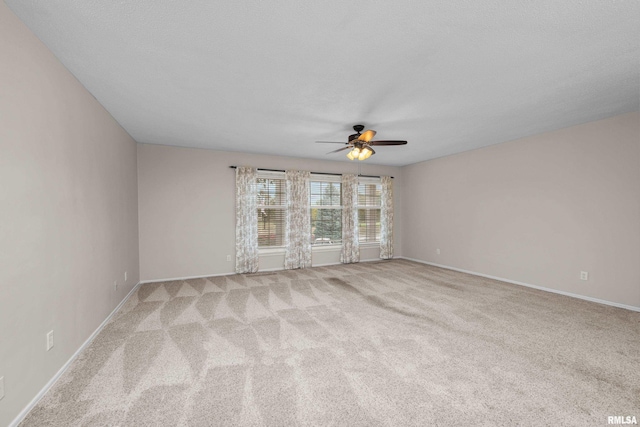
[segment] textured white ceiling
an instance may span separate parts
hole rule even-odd
[[[313,143],[317,140],[345,140],[356,122],[378,131],[378,139],[408,139],[408,146],[379,148],[368,163],[404,165],[639,109],[640,31],[640,2],[635,0],[467,1],[435,0],[351,1],[337,0],[306,2],[292,0],[223,2],[174,0],[69,0],[63,1],[5,0],[12,10],[19,16],[138,142],[348,161],[343,153],[324,155],[336,146]]]

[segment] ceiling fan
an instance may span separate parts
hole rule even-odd
[[[405,145],[409,142],[400,140],[372,140],[376,133],[374,130],[367,130],[363,132],[364,126],[359,124],[352,127],[357,132],[348,137],[348,142],[322,141],[316,141],[316,143],[331,143],[344,144],[346,146],[330,152],[326,154],[329,154],[349,149],[351,150],[346,156],[351,160],[365,160],[375,153],[372,146],[382,146]]]

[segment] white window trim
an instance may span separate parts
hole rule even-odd
[[[274,179],[285,180],[285,173],[276,171],[258,171],[256,178],[259,179]],[[258,248],[259,254],[264,255],[276,254],[281,253],[285,253],[285,246],[264,246]],[[277,209],[285,211],[287,209],[286,205],[266,205],[258,203],[257,206],[258,209]]]
[[[366,184],[381,185],[381,178],[359,177],[358,184]],[[382,206],[382,199],[380,205],[362,205],[356,204],[356,209],[358,210],[362,209],[363,210],[381,210]],[[375,247],[379,247],[381,241],[379,240],[372,242],[363,242],[359,243],[360,247],[364,248]]]
[[[342,210],[342,206],[340,205],[310,205],[310,209],[337,209]]]
[[[322,182],[337,183],[341,184],[343,176],[339,175],[311,174],[310,182]],[[323,244],[317,244],[311,243],[312,252],[330,252],[342,249],[342,243],[333,243],[329,245]],[[310,209],[332,209],[341,210],[343,209],[342,205],[310,205]]]
[[[267,256],[273,256],[285,254],[285,246],[266,246],[258,249],[260,255]],[[341,183],[342,179],[342,175],[337,175],[313,174],[310,175],[310,181],[330,182]],[[285,179],[285,173],[278,171],[258,171],[257,178],[270,179]],[[312,244],[312,251],[320,253],[323,252],[333,252],[341,249],[341,244],[322,245],[320,244],[316,245]],[[381,184],[381,179],[372,177],[364,177],[358,176],[358,184]],[[316,208],[319,209],[343,209],[343,205],[325,205],[323,206],[310,206],[310,209]],[[364,242],[359,245],[364,248],[373,248],[379,246],[379,242]],[[265,208],[286,210],[286,206],[262,205],[258,204],[258,208]],[[381,209],[381,206],[362,205],[357,205],[355,209]]]

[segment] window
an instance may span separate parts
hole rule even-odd
[[[326,180],[314,180],[310,182],[311,234],[311,245],[323,245],[340,244],[342,240],[342,220],[341,197],[341,183],[335,179],[331,179],[327,177]]]
[[[375,243],[380,241],[380,226],[381,204],[381,184],[373,182],[363,182],[361,181],[358,186],[358,209],[359,243]]]
[[[340,176],[320,175],[312,175],[310,182],[310,237],[312,245],[318,247],[325,245],[340,245],[342,241],[342,189]],[[282,173],[265,171],[258,174],[257,183],[257,198],[258,248],[276,248],[284,246],[284,239],[286,219],[286,182]],[[381,198],[381,186],[379,179],[361,178],[358,187],[358,198],[357,202],[359,231],[358,239],[361,244],[380,242]]]
[[[262,174],[258,176],[257,183],[258,210],[257,214],[258,226],[258,248],[273,247],[283,247],[286,207],[285,180],[281,178],[270,177]]]

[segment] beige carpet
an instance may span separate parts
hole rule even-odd
[[[640,314],[615,308],[401,260],[250,275],[238,275],[143,285],[23,422],[22,426],[175,426],[259,426],[328,425],[351,426],[449,426],[506,425],[605,426],[609,415],[634,415],[640,419]]]

